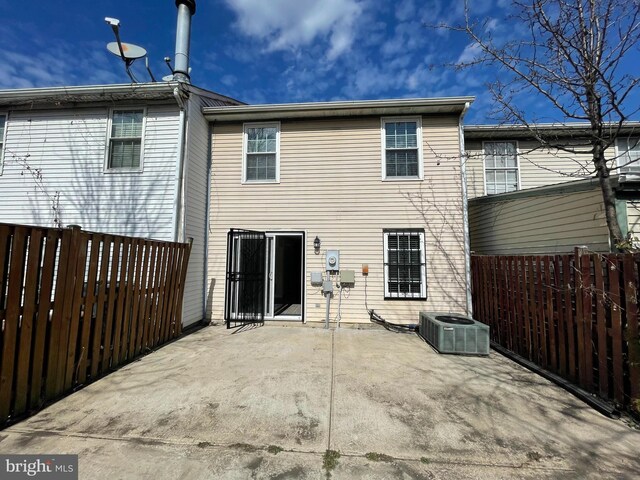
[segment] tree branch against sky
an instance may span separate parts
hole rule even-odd
[[[487,84],[494,103],[494,115],[503,123],[524,125],[544,148],[559,149],[577,154],[589,154],[601,188],[607,225],[615,244],[621,244],[623,235],[617,219],[614,193],[610,175],[614,169],[614,158],[605,159],[605,151],[614,145],[625,123],[639,114],[640,106],[633,98],[640,81],[638,65],[631,62],[631,54],[637,55],[640,43],[640,0],[515,0],[509,20],[514,27],[508,38],[493,35],[492,18],[479,19],[472,16],[466,3],[464,22],[458,25],[440,24],[438,28],[467,35],[470,42],[456,65],[457,70],[481,67],[494,69],[494,79]],[[523,107],[524,96],[534,97],[552,108],[561,122],[580,121],[589,125],[586,140],[581,144],[569,146],[558,142],[558,137],[535,126],[541,120]]]

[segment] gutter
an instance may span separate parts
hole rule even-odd
[[[209,243],[210,235],[211,213],[211,199],[212,179],[213,147],[213,134],[214,122],[208,122],[208,138],[207,161],[206,187],[205,214],[204,257],[203,261],[204,263],[203,296],[203,323],[206,324],[207,314],[208,275]]]
[[[471,257],[470,242],[469,225],[468,204],[467,180],[466,171],[466,155],[463,123],[464,117],[470,106],[470,102],[467,102],[460,116],[459,123],[460,166],[461,172],[462,192],[463,214],[463,226],[464,244],[465,266],[466,298],[467,308],[467,315],[473,317],[473,310],[471,286]]]
[[[451,97],[449,98],[415,99],[395,99],[354,101],[320,102],[281,104],[247,105],[203,108],[203,113],[208,120],[227,121],[256,120],[284,118],[310,118],[352,116],[379,115],[458,113],[463,111],[468,104],[473,101],[474,97]]]
[[[180,109],[179,126],[178,151],[176,165],[173,221],[174,219],[173,232],[173,241],[178,242],[183,242],[185,234],[183,224],[185,215],[184,186],[183,187],[186,151],[187,117],[187,105],[182,97],[182,87],[176,86],[172,92]]]

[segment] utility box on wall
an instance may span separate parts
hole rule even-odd
[[[326,255],[326,271],[340,271],[340,254],[339,250],[327,250]]]

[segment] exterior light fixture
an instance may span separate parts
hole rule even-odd
[[[321,241],[318,236],[316,236],[313,243],[315,254],[319,254],[321,245]]]

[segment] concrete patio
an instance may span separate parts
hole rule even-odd
[[[0,453],[79,453],[80,478],[227,479],[266,478],[426,478],[636,478],[640,469],[640,432],[621,421],[606,418],[561,389],[492,351],[490,358],[440,356],[416,335],[402,335],[379,330],[325,330],[302,327],[266,326],[233,334],[222,327],[207,327],[137,361],[71,395],[30,418],[0,432]],[[327,449],[341,452],[336,465],[322,465]]]

